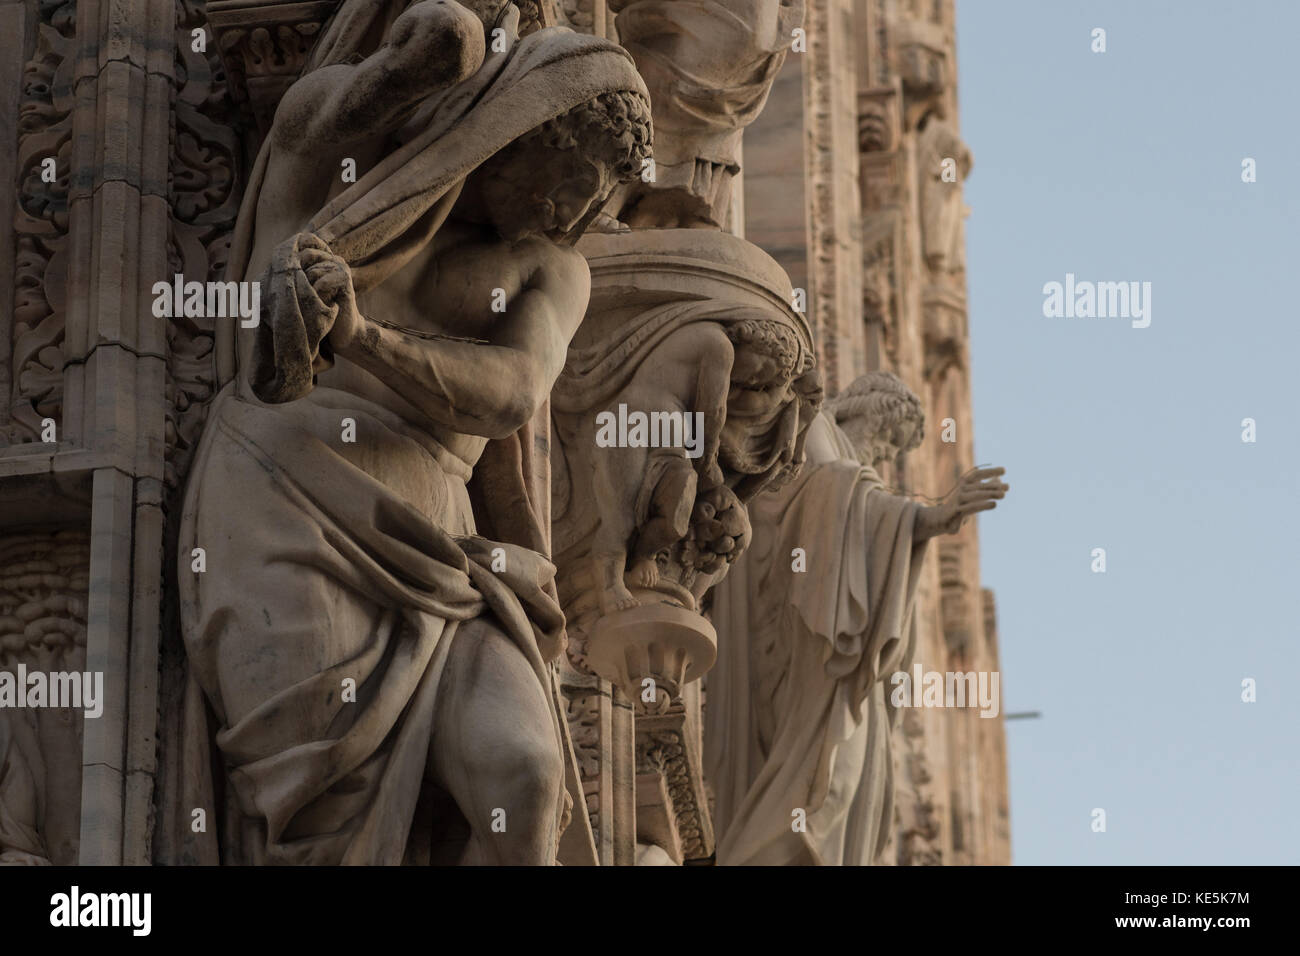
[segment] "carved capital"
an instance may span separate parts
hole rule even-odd
[[[299,77],[321,29],[341,0],[215,0],[207,5],[208,21],[216,37],[232,98],[247,108],[262,134],[269,130],[276,107],[284,93]]]

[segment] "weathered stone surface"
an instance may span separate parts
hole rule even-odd
[[[830,403],[809,436],[807,461],[796,479],[750,504],[755,542],[715,591],[712,614],[725,650],[709,679],[705,734],[707,769],[715,791],[720,864],[791,865],[803,864],[862,865],[880,862],[893,837],[894,773],[891,732],[899,710],[891,701],[893,674],[908,671],[914,654],[913,604],[929,538],[955,532],[969,515],[992,508],[1007,490],[998,468],[973,471],[939,505],[925,505],[888,492],[876,469],[920,444],[924,422],[919,399],[892,373],[875,372],[855,381]]]
[[[796,39],[795,31],[803,19],[803,0],[710,0],[685,4],[676,0],[608,0],[621,43],[633,54],[651,92],[657,136],[654,179],[627,190],[619,205],[618,217],[636,228],[695,227],[726,227],[734,177],[739,171],[739,146],[744,130],[763,109],[771,85]]]
[[[0,10],[0,206],[14,227],[0,234],[0,637],[31,657],[30,627],[41,621],[39,661],[101,670],[107,694],[99,719],[53,709],[18,727],[0,710],[0,822],[0,863],[495,862],[678,865],[738,861],[754,850],[716,757],[743,729],[719,724],[727,662],[753,642],[726,619],[727,594],[743,588],[754,504],[797,476],[821,398],[868,369],[891,369],[916,390],[933,420],[954,419],[958,440],[928,443],[879,475],[898,489],[950,487],[971,463],[962,183],[971,166],[957,123],[951,5],[799,0],[2,0]],[[850,802],[901,863],[1005,861],[1005,754],[1000,721],[965,722],[909,712],[894,730],[896,784],[881,765]],[[914,573],[914,654],[928,666],[997,667],[991,598],[980,587],[975,530],[968,523]],[[212,309],[206,283],[259,294],[255,321]],[[199,283],[199,307],[161,308],[156,285]],[[37,591],[13,584],[2,557],[44,568]],[[639,441],[625,413],[652,415],[662,441]],[[866,855],[815,842],[824,862]],[[888,788],[897,793],[898,822],[878,818]],[[799,700],[761,719],[799,723]],[[879,735],[861,761],[879,761]]]
[[[281,99],[243,203],[256,222],[235,237],[228,279],[262,278],[262,323],[248,337],[241,378],[223,389],[210,411],[181,517],[177,574],[189,671],[218,717],[220,753],[239,811],[219,837],[221,858],[256,863],[555,862],[562,829],[582,806],[551,667],[562,646],[562,618],[550,594],[551,565],[533,549],[545,542],[528,500],[528,426],[544,403],[587,303],[587,263],[571,246],[613,187],[638,169],[649,141],[648,102],[629,57],[610,44],[557,29],[517,39],[514,7],[483,20],[458,4],[393,5],[378,12],[391,24],[381,36],[342,15],[326,29],[303,74]],[[500,28],[510,41],[505,52],[488,51],[488,31]],[[356,183],[338,176],[341,157],[356,161]],[[208,568],[193,573],[192,549],[203,548]]]

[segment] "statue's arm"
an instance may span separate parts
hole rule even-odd
[[[549,271],[532,279],[510,302],[486,342],[451,337],[423,338],[359,317],[357,332],[346,341],[334,343],[335,351],[389,384],[431,418],[461,432],[493,438],[506,437],[531,420],[547,397],[564,364],[568,343],[584,313],[590,278],[579,258],[580,269]]]
[[[313,153],[323,145],[342,146],[393,130],[415,105],[431,94],[460,82],[475,72],[484,59],[484,39],[481,21],[459,3],[425,3],[413,4],[395,20],[386,43],[359,64],[335,64],[307,74],[286,92],[277,111],[272,135],[276,147],[295,153]]]
[[[449,339],[425,340],[366,320],[362,331],[348,348],[338,352],[390,385],[432,419],[460,432],[498,438],[511,434],[532,418],[548,391],[537,386],[543,375],[532,356],[507,347]]]
[[[965,475],[954,490],[940,504],[920,506],[913,527],[913,540],[918,543],[941,534],[955,534],[969,515],[995,508],[998,500],[1003,499],[1010,486],[998,480],[1005,472],[1005,468],[998,467],[971,471]]]

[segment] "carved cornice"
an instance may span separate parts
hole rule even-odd
[[[263,134],[268,130],[279,100],[301,73],[321,28],[339,4],[340,0],[215,0],[207,5],[208,21],[216,37],[221,58],[226,70],[231,98],[247,109]]]

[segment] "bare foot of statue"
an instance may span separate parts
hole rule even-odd
[[[638,558],[628,573],[627,580],[633,586],[647,589],[654,588],[658,580],[658,566],[653,557]]]

